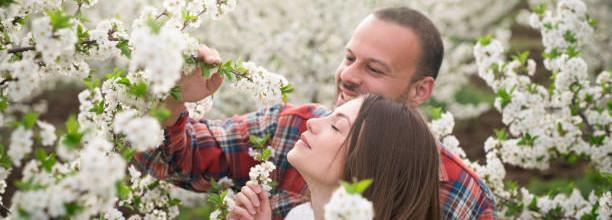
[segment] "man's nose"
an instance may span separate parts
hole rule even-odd
[[[363,80],[362,76],[357,67],[354,63],[351,65],[346,67],[340,74],[340,82],[345,89],[353,90],[354,91],[361,86]]]

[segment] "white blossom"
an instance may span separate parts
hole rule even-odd
[[[183,34],[178,30],[174,28],[163,26],[158,33],[153,33],[149,27],[141,27],[135,30],[131,33],[130,40],[134,48],[130,65],[130,72],[135,71],[142,67],[144,70],[144,77],[151,85],[152,92],[156,94],[168,92],[175,84],[181,75],[180,71],[183,65],[183,58],[182,53],[186,46]]]
[[[262,186],[265,191],[269,191],[272,189],[270,185],[272,181],[271,176],[270,178],[271,173],[276,167],[273,163],[269,161],[266,161],[259,164],[258,164],[250,169],[249,174],[250,179],[255,182]]]
[[[55,133],[55,127],[52,125],[48,123],[41,121],[36,122],[41,129],[40,135],[42,140],[42,144],[45,146],[50,146],[54,143],[57,138],[57,137]]]
[[[373,204],[369,201],[361,196],[357,194],[355,195],[347,193],[343,187],[339,187],[332,195],[328,203],[324,206],[325,214],[325,219],[332,220],[369,220],[374,218]]]
[[[21,161],[25,155],[31,152],[33,143],[32,138],[33,132],[29,129],[27,129],[20,125],[17,129],[15,129],[11,135],[11,142],[7,153],[11,159],[13,163],[17,166],[21,166]]]

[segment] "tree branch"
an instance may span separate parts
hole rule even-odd
[[[13,48],[8,50],[8,53],[17,53],[33,50],[36,48],[33,46],[29,46],[29,47]]]
[[[9,82],[13,81],[17,81],[17,78],[12,78],[14,79],[5,79],[1,81],[0,82],[0,86],[1,86]]]

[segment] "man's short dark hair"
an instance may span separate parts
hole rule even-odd
[[[415,77],[420,76],[431,76],[435,79],[438,75],[444,54],[444,47],[439,32],[433,23],[423,14],[413,9],[406,7],[393,7],[380,9],[374,12],[374,16],[379,19],[397,24],[413,31],[418,36],[421,54],[418,60]]]

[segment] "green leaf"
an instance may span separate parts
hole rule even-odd
[[[147,26],[149,26],[150,29],[152,33],[157,34],[160,32],[162,25],[162,23],[153,18],[149,17],[146,22]]]
[[[564,128],[563,130],[563,127],[561,123],[557,123],[557,131],[559,134],[559,135],[563,137],[564,136],[568,133],[567,132]]]
[[[12,167],[12,163],[10,158],[7,153],[5,148],[4,145],[0,144],[0,166],[4,167],[4,168],[8,169]]]
[[[146,83],[144,81],[140,81],[135,84],[131,85],[130,88],[129,93],[135,96],[140,97],[145,97],[147,94],[148,87]]]
[[[162,122],[171,116],[171,111],[166,108],[162,106],[158,106],[160,107],[153,108],[150,113],[150,115],[156,118],[161,122]]]
[[[507,132],[503,128],[501,129],[494,129],[494,131],[496,139],[500,140],[502,141],[507,140],[508,136]]]
[[[67,216],[73,216],[84,210],[84,207],[79,204],[75,202],[70,202],[72,203],[66,203],[65,202],[64,207],[66,211]]]
[[[264,149],[266,144],[270,137],[270,135],[268,134],[264,134],[261,138],[254,135],[249,135],[249,142],[257,149]]]
[[[537,138],[539,136],[532,136],[528,133],[525,133],[517,143],[517,145],[532,146],[533,146],[534,142]]]
[[[148,189],[154,189],[160,185],[160,184],[159,180],[157,180],[147,186]]]
[[[79,131],[80,127],[74,115],[71,115],[68,119],[65,124],[67,132],[66,133],[63,137],[63,143],[70,148],[74,149],[78,147],[80,143],[83,136],[83,134]]]
[[[42,189],[46,188],[46,186],[38,183],[34,183],[31,178],[30,180],[26,181],[20,180],[15,181],[14,183],[17,188],[22,191],[33,191]]]
[[[572,45],[573,46],[569,46],[566,50],[566,52],[570,58],[576,57],[580,55],[580,51],[579,50],[578,51],[576,47]]]
[[[280,88],[281,90],[282,98],[283,102],[287,102],[288,97],[287,95],[291,93],[295,90],[291,84],[286,84],[288,85],[284,85]]]
[[[170,91],[170,93],[169,93],[172,98],[173,96],[173,99],[177,100],[181,100],[182,98],[182,92],[180,86],[177,86],[173,87]]]
[[[91,76],[90,76],[83,80],[85,85],[89,90],[93,90],[101,85],[101,81],[98,79],[93,80]]]
[[[111,79],[120,78],[124,76],[125,76],[126,73],[125,70],[122,70],[117,67],[115,67],[112,73],[109,73],[105,74],[105,78],[107,79]],[[129,80],[128,81],[129,83]]]
[[[465,86],[461,89],[456,92],[453,97],[458,103],[463,104],[470,104],[477,105],[483,103],[492,103],[494,100],[494,96],[488,92],[478,87],[469,85]]]
[[[19,207],[18,210],[18,215],[20,218],[21,219],[32,219],[31,215],[26,211],[23,208]]]
[[[596,28],[598,24],[598,20],[597,20],[592,17],[588,15],[587,16],[587,22],[592,28]]]
[[[506,181],[504,185],[507,190],[507,191],[512,192],[516,191],[518,188],[518,183],[515,181],[510,180]]]
[[[552,59],[556,58],[560,56],[560,54],[557,48],[553,48],[550,52],[544,52],[542,56],[547,59]]]
[[[249,135],[249,142],[253,144],[253,145],[257,147],[258,145],[259,147],[259,138],[257,136],[253,135]]]
[[[128,87],[131,87],[132,83],[131,82],[128,78],[124,77],[121,78],[121,79],[116,82],[119,84],[124,85]]]
[[[18,25],[22,26],[25,25],[26,22],[29,18],[29,16],[26,16],[22,17],[17,17],[12,21],[13,25]]]
[[[262,150],[261,161],[267,161],[271,154],[271,150],[267,148]]]
[[[187,23],[196,21],[198,18],[198,16],[194,15],[191,14],[190,11],[186,10],[185,9],[182,13],[182,17],[184,21],[185,22]]]
[[[219,206],[222,202],[221,196],[219,194],[213,193],[209,193],[208,196],[208,202],[209,202],[215,206]]]
[[[73,24],[70,16],[66,15],[65,15],[63,10],[52,10],[47,13],[50,18],[51,26],[53,27],[53,31],[56,31],[60,29],[73,27],[72,26]]]
[[[89,51],[87,50],[93,47],[93,44],[84,44],[84,42],[88,41],[90,36],[89,37],[89,32],[80,24],[78,24],[77,27],[77,40],[76,49],[77,51],[85,53]]]
[[[517,61],[521,64],[525,64],[527,60],[529,57],[529,51],[525,51],[521,53],[518,53],[512,57],[514,61],[515,60]]]
[[[116,188],[118,196],[121,199],[119,200],[124,200],[128,199],[131,192],[131,189],[126,184],[123,180],[120,180],[116,182]]]
[[[42,148],[38,148],[35,154],[37,160],[41,162],[41,166],[42,166],[44,170],[50,173],[52,171],[52,167],[54,166],[57,161],[55,155],[53,154],[47,154],[47,152]]]
[[[116,48],[117,48],[121,50],[121,54],[127,57],[127,58],[131,58],[131,49],[130,49],[128,40],[122,39],[117,43]]]
[[[15,3],[15,1],[13,0],[0,0],[0,7],[6,7],[10,5],[11,4]]]
[[[596,135],[590,134],[589,137],[589,143],[592,143],[590,144],[596,146],[600,146],[602,145],[604,140],[606,139],[607,135],[605,134],[600,135]]]
[[[136,152],[133,148],[126,147],[122,150],[121,154],[123,158],[127,161],[131,161],[131,160]]]
[[[0,111],[1,111],[5,110],[8,106],[9,105],[8,100],[6,97],[2,96],[0,96]]]
[[[11,4],[15,3],[15,1],[13,0],[0,0],[0,7],[6,7],[10,5]]]
[[[482,45],[483,46],[485,46],[491,43],[493,38],[494,37],[490,34],[486,34],[488,35],[481,37],[478,39],[478,43]]]
[[[181,200],[179,199],[174,198],[172,199],[168,202],[169,207],[170,206],[177,206],[181,204]]]
[[[373,180],[371,179],[364,179],[366,180],[357,181],[359,182],[350,183],[343,181],[341,181],[341,184],[347,192],[347,193],[352,194],[360,194],[362,193],[372,184]]]
[[[66,128],[68,133],[75,133],[79,132],[80,127],[74,115],[70,115],[66,123],[65,124]]]
[[[541,16],[543,16],[547,9],[547,4],[543,3],[541,4],[539,4],[533,8],[533,12]]]
[[[501,103],[501,107],[503,108],[507,106],[511,101],[512,99],[511,92],[509,92],[502,88],[497,91],[496,96],[500,98]]]
[[[442,108],[440,107],[435,107],[431,109],[431,119],[433,120],[437,120],[441,118],[442,114]]]
[[[576,36],[573,32],[568,30],[568,31],[565,32],[563,36],[565,40],[566,41],[572,44],[577,42]]]
[[[104,101],[100,100],[93,103],[93,106],[91,110],[90,108],[90,112],[94,112],[99,115],[100,114],[102,114],[105,110],[105,105]]]
[[[200,69],[202,72],[202,76],[206,77],[206,78],[210,77],[213,71],[217,66],[212,64],[205,63],[200,61],[198,61],[198,65]]]
[[[38,113],[34,112],[29,112],[24,115],[22,119],[22,125],[26,128],[31,130],[36,123],[38,118]]]

